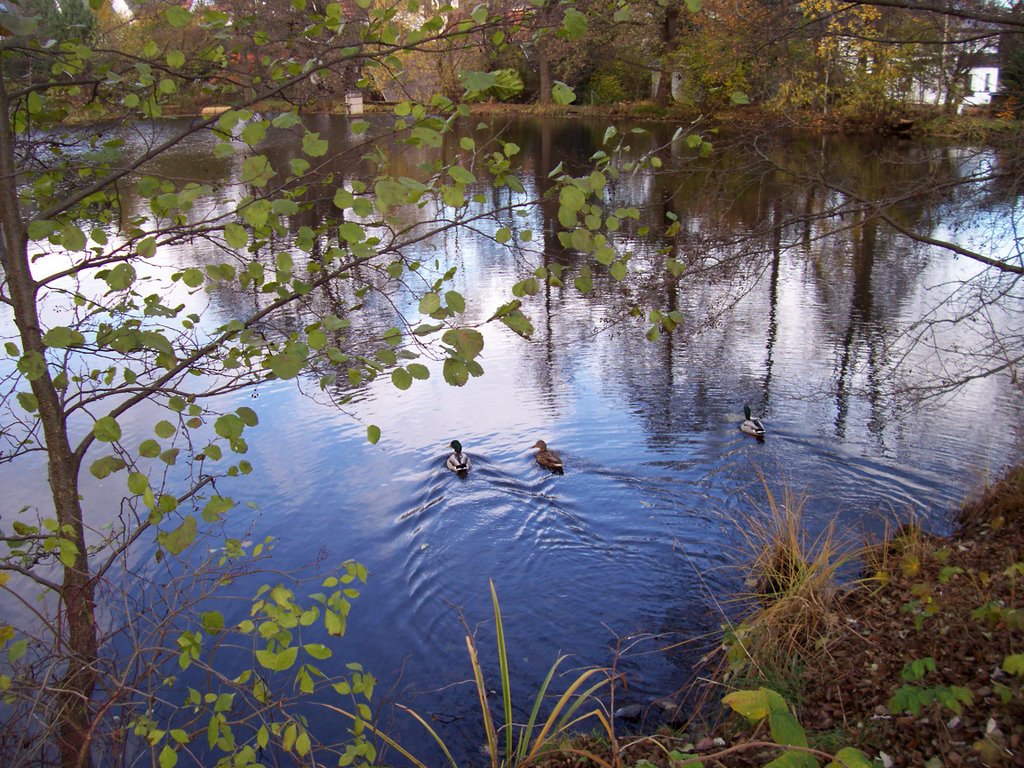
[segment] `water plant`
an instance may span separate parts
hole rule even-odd
[[[802,522],[805,498],[787,486],[778,497],[761,476],[766,502],[753,513],[745,515],[739,528],[749,554],[747,586],[751,591],[738,599],[757,606],[737,625],[727,627],[722,648],[725,653],[725,671],[732,676],[741,675],[749,681],[770,681],[774,685],[797,687],[801,669],[808,664],[815,664],[826,647],[833,625],[839,591],[837,572],[851,561],[852,551],[841,546],[833,523],[829,523],[816,538],[809,537]]]
[[[589,722],[597,723],[600,733],[614,746],[616,741],[612,722],[602,707],[598,694],[612,686],[612,676],[603,668],[588,668],[572,676],[560,694],[552,693],[552,684],[567,655],[558,656],[533,698],[527,722],[518,724],[513,721],[513,699],[504,629],[496,588],[491,580],[490,588],[495,624],[495,635],[501,684],[501,707],[505,722],[497,726],[490,707],[490,696],[473,634],[467,634],[465,640],[480,709],[480,723],[486,737],[489,760],[492,768],[509,768],[535,763],[541,755],[557,752],[573,753],[586,757],[602,768],[611,768],[613,763],[577,746],[565,738]],[[443,738],[422,716],[410,709],[402,707],[422,725],[444,753],[452,768],[459,768]],[[545,717],[540,715],[547,700],[555,701]],[[428,768],[421,761],[412,758],[417,768]]]

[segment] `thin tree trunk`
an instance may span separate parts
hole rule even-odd
[[[549,46],[557,46],[556,41],[552,39],[555,25],[554,15],[557,5],[551,0],[546,0],[538,12],[537,19],[539,24],[534,43],[537,59],[539,82],[538,104],[549,105],[553,102],[552,95],[553,81],[551,71],[551,62],[549,54]]]
[[[549,59],[542,49],[539,55],[539,89],[538,100],[540,105],[548,105],[552,103],[552,82]]]
[[[679,6],[673,3],[666,8],[661,31],[661,76],[658,82],[658,87],[654,97],[657,104],[661,106],[668,106],[672,100],[672,84],[673,68],[671,55],[678,32],[680,11]]]
[[[78,493],[79,460],[70,447],[63,404],[49,371],[46,367],[30,384],[36,398],[48,457],[48,474],[55,514],[61,528],[60,535],[73,543],[78,553],[71,564],[64,566],[61,590],[65,637],[56,638],[58,653],[65,658],[66,668],[53,709],[61,762],[64,768],[89,768],[91,761],[89,749],[90,699],[95,687],[98,644],[95,620],[95,586],[89,574],[82,511]],[[20,335],[23,355],[45,355],[46,350],[36,304],[38,288],[31,274],[25,223],[21,220],[16,191],[17,180],[13,136],[9,123],[10,105],[4,83],[3,63],[0,59],[0,228],[2,232],[2,249],[0,253],[15,321]]]

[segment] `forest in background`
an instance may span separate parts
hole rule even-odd
[[[576,105],[606,105],[639,102],[709,113],[731,106],[753,104],[777,113],[803,112],[829,122],[885,126],[922,107],[953,114],[970,94],[969,71],[980,63],[1000,69],[995,114],[1015,117],[1024,87],[1024,5],[984,2],[928,3],[885,0],[874,2],[739,0],[589,0],[562,4],[551,0],[502,0],[485,4],[397,3],[361,0],[268,3],[240,0],[184,4],[225,21],[218,37],[221,59],[209,58],[210,28],[193,21],[180,27],[166,24],[163,2],[131,0],[93,10],[78,0],[23,0],[18,6],[39,18],[45,35],[55,42],[83,37],[98,49],[129,51],[172,45],[187,55],[184,73],[192,83],[177,89],[172,100],[189,107],[211,104],[215,93],[208,80],[213,74],[243,90],[267,81],[287,39],[288,53],[299,58],[316,55],[314,42],[299,34],[306,9],[333,13],[345,22],[343,33],[355,44],[370,18],[385,15],[396,30],[416,28],[443,13],[447,27],[428,30],[441,35],[373,62],[346,63],[320,70],[289,97],[313,108],[342,104],[345,93],[357,91],[374,101],[426,100],[435,93],[456,101],[481,84],[466,80],[468,71],[492,75],[480,99],[514,103],[564,103],[571,89]],[[454,41],[447,33],[484,16],[488,21]],[[27,77],[33,77],[32,62],[25,62]]]

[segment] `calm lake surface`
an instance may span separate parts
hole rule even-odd
[[[1004,376],[977,379],[954,394],[915,407],[897,394],[950,375],[951,361],[935,348],[971,348],[978,330],[965,323],[941,327],[931,347],[910,345],[906,330],[933,311],[942,320],[957,310],[940,304],[957,282],[981,271],[976,264],[898,237],[879,223],[864,224],[855,212],[812,218],[845,200],[839,189],[854,187],[881,195],[931,173],[959,175],[998,158],[970,148],[831,138],[737,141],[711,136],[718,151],[704,161],[672,136],[674,125],[631,137],[635,153],[655,151],[668,173],[625,173],[615,190],[623,205],[636,205],[649,232],[625,231],[637,280],[619,284],[595,271],[595,292],[584,296],[572,287],[543,289],[523,304],[537,330],[529,342],[486,318],[509,297],[509,287],[546,261],[576,262],[553,238],[557,213],[534,207],[525,222],[536,235],[521,251],[507,252],[489,240],[499,222],[485,221],[418,244],[414,253],[433,274],[457,266],[455,287],[470,300],[466,316],[485,335],[484,374],[461,388],[448,387],[434,364],[431,378],[401,393],[383,376],[357,392],[343,410],[319,395],[316,381],[270,383],[235,398],[258,411],[261,426],[248,437],[253,475],[220,488],[241,502],[232,529],[276,537],[275,567],[287,569],[359,559],[370,570],[370,581],[352,609],[349,632],[325,672],[356,660],[381,680],[375,695],[383,723],[430,761],[436,759],[420,727],[389,705],[399,701],[423,713],[461,755],[477,755],[482,738],[461,621],[474,628],[492,686],[498,688],[488,579],[500,596],[518,706],[526,708],[555,657],[570,654],[569,668],[616,663],[628,682],[617,702],[648,704],[685,686],[743,586],[744,520],[766,514],[765,488],[800,495],[810,536],[832,522],[853,541],[880,534],[888,524],[914,517],[936,532],[949,530],[950,512],[969,490],[1021,455],[1020,394]],[[600,147],[605,122],[490,122],[521,150],[527,193],[543,192],[548,172],[561,161],[571,173]],[[909,227],[968,244],[1005,236],[994,223],[1011,218],[1016,201],[994,192],[985,197],[889,211]],[[156,169],[174,176],[224,182],[238,174],[240,161],[214,159],[212,140],[199,135]],[[260,297],[224,291],[195,300],[212,326],[258,306]],[[682,311],[684,327],[651,343],[643,337],[650,323],[627,315],[631,305],[644,303]],[[0,466],[9,507],[29,504],[47,486],[41,465],[37,474]],[[414,312],[398,288],[385,300],[372,297],[353,330],[391,325],[396,306]],[[181,268],[221,259],[198,243],[161,252],[164,263]],[[567,472],[558,477],[536,467],[529,447],[539,438],[563,454]],[[474,464],[467,478],[443,469],[449,441],[461,439]],[[677,285],[649,267],[658,251],[674,253],[688,271]],[[88,479],[87,509],[113,501],[123,483]],[[738,430],[745,402],[763,417],[769,434],[760,442]],[[332,141],[359,141],[343,119],[309,118]],[[399,171],[413,176],[424,150],[393,147]],[[994,313],[993,324],[1013,331],[1021,294],[1015,288],[1005,317]],[[297,154],[283,137],[269,138],[275,163]],[[348,159],[329,169],[347,180],[359,177],[361,165]],[[384,436],[376,446],[366,442],[366,424],[378,424]],[[665,237],[666,212],[680,220],[678,236]],[[174,123],[140,127],[139,134],[173,130]],[[339,728],[338,722],[314,713],[320,728]],[[147,431],[153,414],[139,413],[136,426]],[[224,204],[238,198],[238,190],[225,183]],[[481,189],[493,204],[509,196]],[[391,121],[371,116],[372,133]]]

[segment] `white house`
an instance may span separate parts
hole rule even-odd
[[[999,87],[999,67],[988,61],[971,66],[967,73],[965,93],[959,108],[960,112],[969,107],[985,107],[991,104],[993,95]]]

